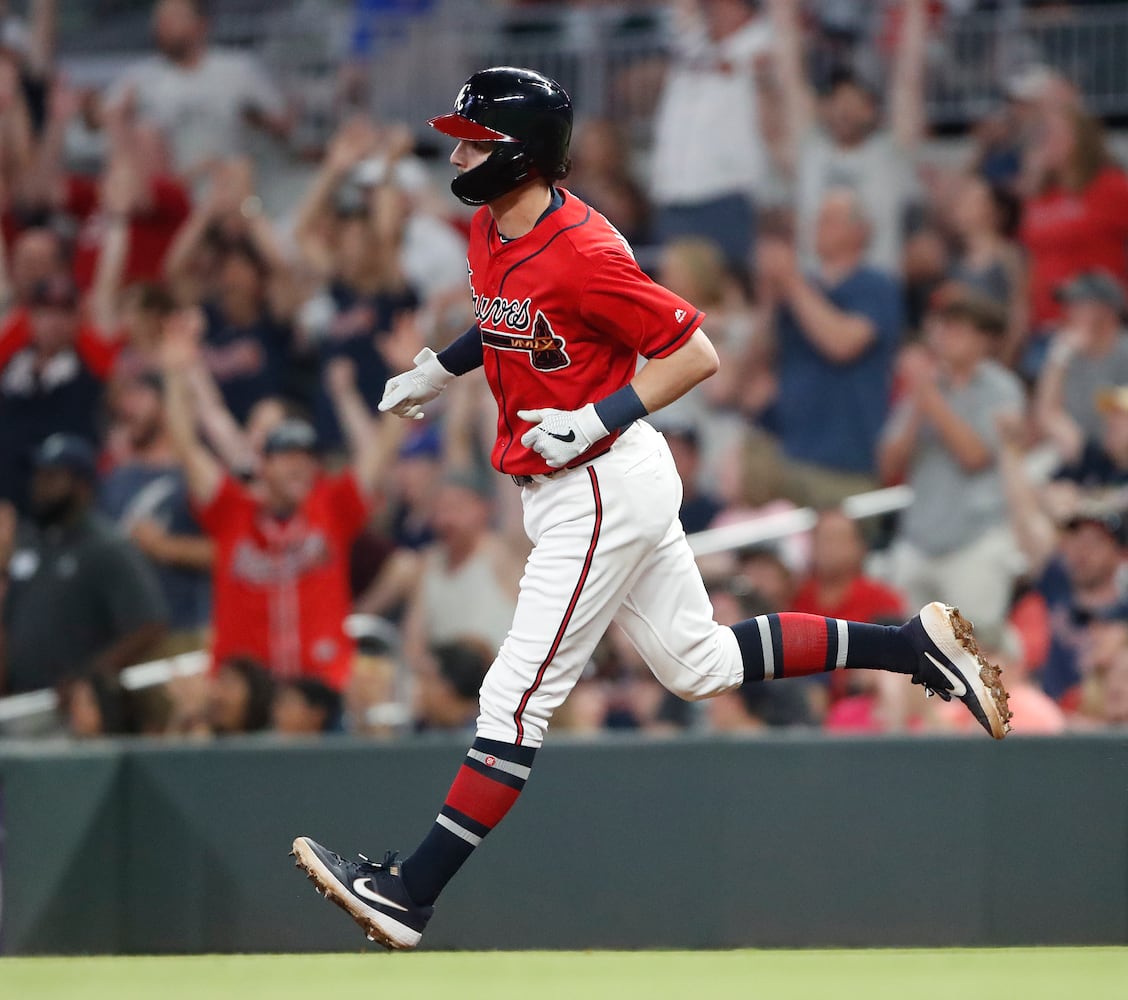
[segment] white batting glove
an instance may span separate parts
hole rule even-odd
[[[521,443],[541,455],[549,467],[562,468],[590,449],[593,445],[609,433],[596,412],[594,404],[589,404],[577,410],[567,411],[549,408],[536,410],[519,410],[516,416],[535,425],[521,437]]]
[[[392,378],[387,381],[378,411],[391,412],[401,417],[419,420],[424,416],[421,406],[437,397],[455,376],[444,368],[437,356],[430,348],[425,348],[413,359],[416,367]]]

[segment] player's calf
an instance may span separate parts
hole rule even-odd
[[[1007,697],[998,669],[982,656],[976,644],[970,623],[955,609],[933,602],[903,626],[883,626],[795,613],[763,615],[731,626],[740,648],[746,682],[800,676],[846,668],[880,669],[910,675],[915,682],[946,700],[957,696],[991,735],[1001,739],[1009,729]]]

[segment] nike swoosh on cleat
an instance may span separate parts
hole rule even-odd
[[[575,431],[570,429],[567,435],[563,435],[545,431],[550,436],[565,443],[572,443],[575,439]]]
[[[407,908],[383,896],[372,889],[369,884],[371,880],[368,878],[358,878],[353,881],[352,888],[354,893],[373,902],[405,912],[409,912]]]
[[[953,673],[933,656],[926,651],[924,654],[928,659],[937,669],[941,671],[951,684],[951,694],[958,698],[961,698],[968,694],[968,689],[964,681]]]

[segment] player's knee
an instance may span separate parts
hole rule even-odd
[[[738,687],[743,680],[743,664],[735,640],[727,645],[717,637],[728,638],[719,632],[678,655],[663,656],[661,664],[651,663],[655,673],[669,690],[683,700],[696,701],[712,698]]]

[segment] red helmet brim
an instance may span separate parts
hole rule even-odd
[[[492,141],[499,141],[510,142],[517,141],[513,137],[487,127],[455,113],[451,113],[434,118],[428,121],[429,126],[446,135],[459,140],[479,142]]]

